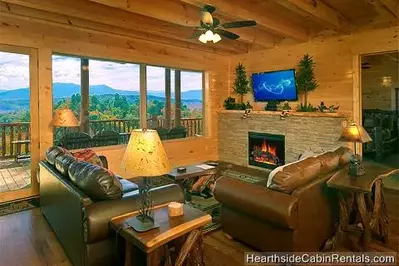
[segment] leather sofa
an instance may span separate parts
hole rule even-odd
[[[40,203],[42,213],[54,231],[59,241],[72,264],[76,266],[107,265],[119,265],[123,259],[123,252],[117,252],[116,236],[109,227],[109,221],[112,217],[138,210],[138,189],[135,184],[119,177],[115,181],[106,176],[106,171],[88,163],[78,162],[68,155],[62,154],[48,154],[47,159],[40,162]],[[154,206],[172,201],[183,202],[184,197],[181,187],[173,184],[153,189],[152,194]],[[105,193],[93,191],[96,186],[91,179],[96,178],[93,174],[100,175],[101,186],[110,188]],[[96,196],[89,197],[84,191],[85,186],[90,186],[87,191]],[[110,185],[109,180],[116,184],[116,186]],[[82,180],[77,183],[72,180]],[[103,156],[101,161],[106,162]],[[66,168],[70,170],[65,172]]]
[[[250,183],[223,175],[215,184],[214,196],[222,204],[221,221],[223,231],[234,238],[247,244],[260,251],[319,251],[325,242],[333,233],[333,229],[337,216],[338,207],[336,197],[333,192],[327,188],[326,181],[339,169],[349,162],[350,150],[345,148],[341,148],[336,151],[326,153],[316,157],[308,158],[286,166],[276,173],[270,185],[266,188],[267,173],[259,171],[265,178],[259,183]]]

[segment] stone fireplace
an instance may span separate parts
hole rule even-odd
[[[285,139],[284,135],[270,134],[266,133],[254,132],[248,132],[248,159],[249,165],[272,169],[285,164]]]

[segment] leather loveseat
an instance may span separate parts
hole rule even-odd
[[[118,265],[123,259],[123,254],[117,251],[116,235],[109,229],[109,221],[112,217],[138,210],[138,189],[135,184],[119,177],[115,180],[105,169],[83,162],[78,162],[71,156],[62,152],[55,151],[50,148],[46,155],[47,159],[40,162],[40,195],[41,211],[54,231],[65,252],[74,266],[88,265]],[[152,194],[154,205],[162,204],[172,201],[183,202],[184,196],[179,186],[173,184],[153,189]],[[89,192],[93,197],[88,196],[84,191]],[[103,156],[102,161],[106,161]],[[100,181],[96,183],[94,179]]]
[[[221,221],[224,232],[237,239],[261,251],[319,251],[325,242],[332,234],[337,215],[336,197],[332,191],[327,188],[326,181],[339,169],[349,162],[350,150],[342,147],[333,152],[328,152],[318,156],[305,159],[283,167],[274,173],[274,178],[269,187],[266,187],[267,175],[263,182],[253,184],[234,178],[223,176],[216,182],[214,193],[216,199],[222,204]]]

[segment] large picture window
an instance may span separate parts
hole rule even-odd
[[[163,140],[191,137],[202,135],[203,129],[202,115],[203,103],[202,99],[203,89],[203,73],[156,66],[144,65],[145,75],[145,82],[140,82],[140,65],[131,63],[61,55],[53,55],[53,103],[54,109],[67,108],[71,109],[80,122],[80,126],[73,128],[56,128],[54,132],[54,140],[56,145],[60,145],[70,149],[121,144],[127,143],[131,130],[144,125],[148,128],[156,129]],[[146,94],[146,103],[140,102],[142,92]],[[146,110],[146,114],[140,117],[140,110]],[[141,105],[145,105],[145,109],[141,109]],[[140,118],[147,121],[140,121]]]

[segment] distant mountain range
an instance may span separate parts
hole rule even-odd
[[[53,83],[53,98],[64,98],[69,97],[74,94],[80,93],[80,85],[71,83]],[[90,94],[103,95],[109,94],[132,95],[139,95],[138,91],[117,90],[105,85],[91,85],[90,88]],[[0,90],[0,100],[22,100],[29,99],[29,88],[20,88],[13,90]],[[198,100],[202,101],[202,90],[190,90],[181,93],[182,100]],[[164,98],[164,92],[156,91],[148,91],[147,94],[150,95]],[[172,93],[172,97],[174,97],[174,93]]]
[[[29,109],[29,95],[30,93],[29,88],[19,88],[21,89],[9,90],[0,90],[0,113],[9,112],[22,109],[25,110]],[[116,94],[125,95],[128,101],[132,103],[139,97],[139,92],[137,91],[116,90],[106,85],[94,85],[90,87],[90,94],[102,95],[103,96]],[[69,83],[53,83],[53,98],[54,102],[64,98],[70,97],[71,95],[80,93],[80,85]],[[181,93],[182,95],[182,102],[190,108],[200,108],[202,104],[202,90],[190,90]],[[153,100],[164,101],[165,99],[164,92],[156,91],[147,91],[148,100]],[[172,93],[172,100],[174,97],[174,93]]]

